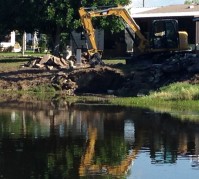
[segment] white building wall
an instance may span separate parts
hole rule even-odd
[[[10,47],[14,47],[15,43],[15,31],[12,31],[10,35],[10,37],[11,37],[9,42],[0,42],[0,47],[6,48]]]

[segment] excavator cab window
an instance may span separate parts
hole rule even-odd
[[[153,21],[152,31],[152,35],[151,44],[152,48],[157,49],[165,49],[165,48],[169,49],[178,48],[178,25],[176,20],[170,19],[165,19],[163,20],[157,20]]]

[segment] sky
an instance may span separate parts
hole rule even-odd
[[[132,0],[134,8],[135,7],[143,7],[143,1],[144,1],[145,8],[146,7],[151,7],[164,6],[178,4],[184,4],[184,2],[185,0]]]

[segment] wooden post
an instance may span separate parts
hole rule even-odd
[[[26,48],[26,32],[23,33],[23,37],[22,42],[23,40],[22,45],[22,55],[24,56]]]
[[[76,49],[76,60],[77,64],[76,62],[77,66],[81,66],[81,49]]]

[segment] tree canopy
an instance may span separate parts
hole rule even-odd
[[[0,0],[0,30],[1,34],[6,33],[13,30],[17,30],[21,32],[33,32],[37,30],[42,33],[44,33],[51,36],[55,47],[59,42],[59,38],[61,33],[69,34],[72,30],[76,29],[81,26],[79,17],[78,10],[80,6],[90,7],[97,6],[111,6],[119,4],[126,5],[130,3],[130,0],[99,0],[101,1],[93,0],[42,0],[44,1],[38,0]],[[103,19],[99,20],[101,25],[104,29],[105,27],[111,28],[110,30],[114,31],[118,30],[121,24],[117,20],[113,18],[107,21]]]
[[[185,4],[195,4],[199,3],[199,0],[185,0]]]

